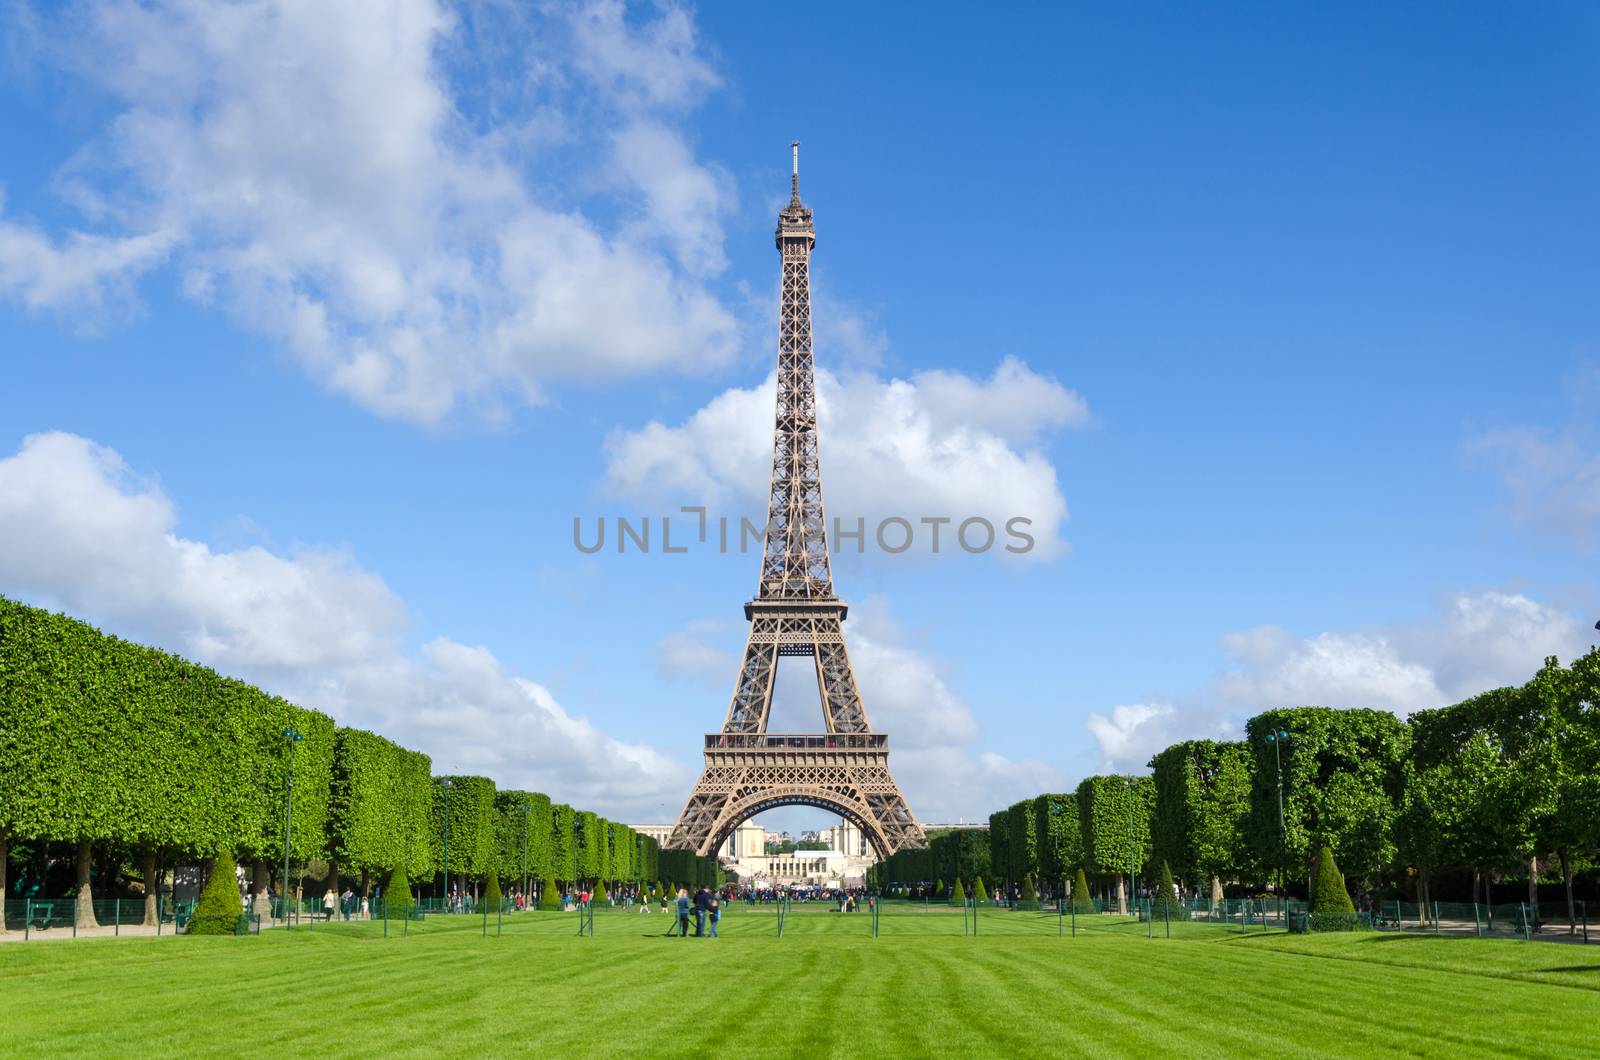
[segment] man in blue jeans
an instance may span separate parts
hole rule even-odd
[[[696,926],[695,937],[704,937],[706,917],[710,907],[710,895],[707,888],[701,887],[695,897],[694,903]]]
[[[688,938],[689,914],[690,904],[686,889],[679,889],[676,903],[678,922],[678,926],[680,937]]]

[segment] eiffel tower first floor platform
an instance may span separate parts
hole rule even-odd
[[[693,849],[701,856],[711,857],[739,824],[766,810],[788,805],[814,806],[835,813],[859,826],[880,858],[903,848],[920,848],[927,842],[889,771],[887,735],[870,733],[840,733],[812,735],[718,733],[705,736],[705,767],[666,845],[670,849]]]

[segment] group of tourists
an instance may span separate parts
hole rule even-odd
[[[343,920],[348,921],[354,916],[367,920],[371,916],[368,898],[358,896],[348,884],[343,893],[338,895],[332,888],[327,889],[321,901],[325,919],[332,921],[336,914],[342,915]]]
[[[688,938],[691,912],[695,923],[694,937],[718,938],[718,926],[722,913],[722,898],[709,888],[702,886],[691,899],[686,889],[679,889],[676,897],[677,930],[680,937]],[[665,910],[666,900],[664,895],[662,901]]]

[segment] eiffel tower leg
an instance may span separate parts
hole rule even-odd
[[[836,733],[860,733],[870,731],[865,709],[856,684],[842,633],[841,623],[837,617],[814,619],[814,657],[827,730]]]
[[[773,683],[777,666],[779,639],[777,634],[778,618],[759,617],[753,621],[723,731],[727,733],[765,733],[771,703]]]

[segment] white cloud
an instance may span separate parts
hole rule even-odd
[[[1579,623],[1569,615],[1515,592],[1457,593],[1446,602],[1443,615],[1435,621],[1371,632],[1328,631],[1303,639],[1270,625],[1227,635],[1222,644],[1237,665],[1219,681],[1218,693],[1229,702],[1251,709],[1305,705],[1386,709],[1401,714],[1453,703],[1490,688],[1526,682],[1549,654],[1571,659],[1586,650],[1587,640]]]
[[[1442,696],[1427,665],[1401,659],[1391,639],[1380,635],[1326,632],[1302,640],[1273,627],[1263,627],[1224,636],[1223,648],[1245,667],[1225,674],[1220,686],[1221,694],[1231,701],[1272,706],[1320,705],[1380,708],[1403,713],[1440,704]]]
[[[1600,542],[1600,447],[1586,443],[1576,429],[1558,433],[1540,429],[1517,428],[1491,432],[1470,443],[1468,452],[1490,463],[1500,473],[1511,495],[1513,517],[1518,521],[1566,536],[1582,547],[1591,548]]]
[[[702,280],[723,267],[721,216],[731,207],[731,183],[719,169],[699,163],[677,126],[681,113],[717,84],[685,9],[669,5],[640,18],[605,2],[523,9],[478,7],[461,14],[435,0],[383,0],[335,5],[258,0],[250,3],[111,3],[81,6],[32,39],[57,41],[55,59],[110,95],[118,115],[61,173],[59,187],[92,227],[51,238],[37,226],[0,214],[0,290],[35,308],[92,306],[160,263],[172,261],[189,296],[218,301],[246,325],[274,336],[313,377],[386,415],[432,424],[465,405],[493,415],[508,397],[536,402],[551,381],[590,381],[725,362],[736,346],[736,321]],[[495,36],[502,63],[463,80],[449,75],[461,55],[461,22],[499,18],[480,38]],[[574,186],[592,189],[588,200],[562,200]],[[493,97],[479,106],[468,91]]]
[[[101,309],[107,301],[125,301],[131,297],[130,276],[163,262],[175,241],[169,232],[154,231],[120,238],[75,231],[58,245],[35,226],[5,218],[5,197],[0,192],[0,292],[10,292],[30,310],[49,309],[72,304],[91,310]]]
[[[436,772],[486,773],[501,784],[545,790],[557,798],[614,815],[656,815],[658,805],[680,799],[692,779],[684,767],[647,745],[616,740],[562,707],[542,685],[507,672],[487,648],[436,638],[414,655],[405,651],[405,604],[378,578],[341,553],[306,548],[284,557],[258,547],[223,552],[175,533],[176,508],[156,483],[136,478],[116,452],[73,434],[53,433],[27,437],[18,453],[0,460],[0,586],[248,678],[292,699],[328,711],[343,724],[367,727],[431,755]]]
[[[1302,706],[1385,709],[1400,715],[1455,703],[1488,689],[1527,682],[1549,654],[1567,661],[1585,652],[1590,641],[1580,623],[1567,614],[1517,593],[1489,591],[1451,595],[1434,621],[1367,631],[1326,631],[1304,638],[1272,625],[1225,634],[1221,643],[1232,664],[1209,689],[1173,702],[1151,702],[1116,706],[1108,713],[1091,713],[1085,721],[1108,768],[1142,771],[1155,753],[1186,738],[1239,739],[1246,718],[1265,709]]]
[[[1116,705],[1109,715],[1093,713],[1087,717],[1086,726],[1094,737],[1108,766],[1142,767],[1152,755],[1171,743],[1171,724],[1177,716],[1177,709],[1167,703]]]
[[[1008,543],[1003,527],[1016,516],[1032,519],[1033,558],[1050,558],[1064,551],[1061,529],[1068,513],[1053,466],[1037,444],[1049,430],[1083,425],[1088,419],[1087,405],[1077,393],[1007,357],[987,381],[941,370],[918,372],[907,381],[860,374],[842,380],[823,369],[816,373],[822,440],[821,459],[828,517],[848,530],[865,518],[869,543],[879,520],[899,516],[916,526],[919,549],[931,545],[932,529],[919,523],[923,517],[986,517],[998,531],[998,548]],[[770,472],[774,379],[770,377],[761,387],[726,390],[675,428],[655,421],[635,431],[618,433],[609,441],[608,490],[631,498],[672,497],[677,503],[704,504],[761,522]],[[958,551],[953,524],[942,529],[941,551]],[[899,545],[899,533],[889,536],[891,546]]]
[[[658,646],[658,674],[666,679],[691,678],[714,686],[732,684],[738,661],[733,654],[709,643],[702,636],[719,628],[719,623],[702,622],[694,624],[687,630],[671,634],[663,639]]]

